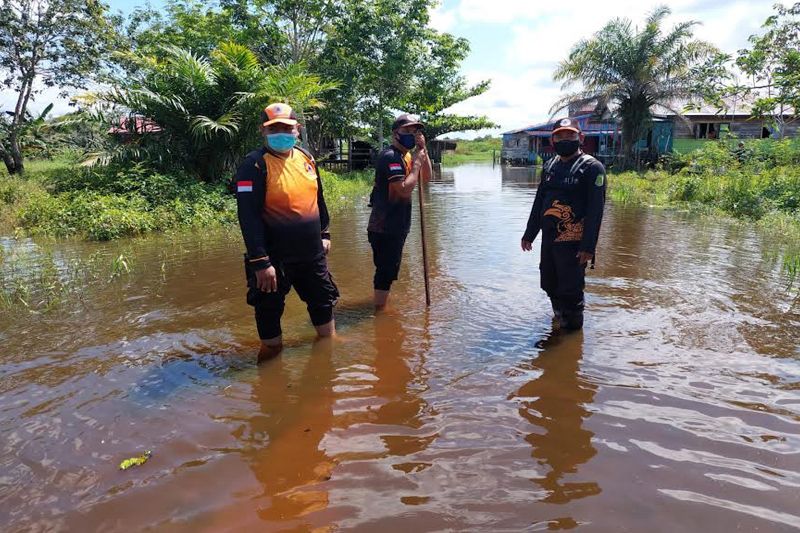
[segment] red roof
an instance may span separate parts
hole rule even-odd
[[[162,131],[161,127],[152,120],[142,116],[123,116],[125,117],[120,117],[118,126],[112,126],[106,133],[114,135],[126,135],[135,134],[154,133]]]

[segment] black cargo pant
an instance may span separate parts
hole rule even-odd
[[[339,292],[328,269],[326,256],[322,255],[311,260],[302,262],[274,262],[277,279],[277,292],[265,292],[257,289],[255,274],[245,256],[245,270],[248,288],[247,303],[255,308],[255,318],[260,339],[270,339],[282,334],[280,322],[284,309],[285,298],[293,286],[302,301],[306,303],[309,316],[313,325],[318,326],[326,324],[332,320],[334,308],[338,300]]]
[[[581,329],[583,322],[585,276],[586,265],[581,265],[577,259],[580,242],[555,242],[543,239],[541,253],[540,273],[541,287],[548,295],[551,301],[555,315],[561,326],[567,329]]]

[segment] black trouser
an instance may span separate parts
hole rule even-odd
[[[406,234],[401,234],[397,235],[372,232],[368,232],[368,239],[371,245],[373,252],[373,261],[376,268],[373,285],[375,290],[390,290],[392,282],[398,278],[404,244],[407,236]]]
[[[262,340],[276,337],[282,334],[280,322],[284,309],[285,297],[293,286],[301,300],[305,302],[312,324],[318,326],[326,324],[332,320],[334,307],[339,297],[339,292],[328,269],[326,257],[322,255],[309,261],[284,263],[279,261],[273,263],[277,278],[277,292],[265,292],[257,289],[255,275],[245,257],[245,270],[248,288],[247,303],[255,308],[255,317],[259,336]]]
[[[580,242],[564,242],[560,243],[543,240],[541,251],[540,273],[541,287],[550,297],[556,317],[567,329],[581,329],[583,322],[585,272],[586,266],[580,264],[577,256]]]

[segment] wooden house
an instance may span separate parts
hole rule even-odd
[[[673,109],[685,109],[681,116],[662,108],[656,107],[651,126],[638,142],[635,148],[643,160],[654,161],[662,154],[674,152],[686,153],[700,147],[704,143],[730,136],[741,139],[777,138],[782,136],[776,127],[774,118],[756,118],[751,113],[752,105],[741,101],[726,101],[723,110],[710,106],[689,107],[681,103],[673,105]],[[586,138],[582,149],[610,166],[621,154],[621,128],[607,106],[593,108],[570,109],[569,117],[579,122]],[[526,165],[550,159],[554,154],[550,141],[551,131],[560,118],[504,133],[501,160],[503,164]],[[800,118],[790,109],[777,119],[784,137],[794,137],[800,133]]]
[[[658,116],[672,122],[674,139],[673,144],[674,151],[684,153],[701,147],[703,143],[730,136],[740,139],[780,138],[781,133],[776,126],[776,118],[757,118],[751,114],[752,104],[747,101],[726,99],[723,109],[708,105],[690,107],[684,110],[680,117],[670,112],[664,112]],[[800,129],[800,119],[791,108],[782,114],[776,114],[781,125],[783,137],[796,137]]]
[[[553,157],[555,153],[550,141],[551,134],[556,123],[564,117],[559,118],[503,133],[503,142],[501,152],[501,164],[523,165],[534,164],[538,161],[546,161]],[[583,150],[601,160],[606,161],[618,154],[621,141],[621,133],[617,124],[606,106],[598,107],[570,108],[569,117],[578,122],[585,136]]]

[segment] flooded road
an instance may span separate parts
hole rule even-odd
[[[316,343],[302,303],[290,296],[283,325],[288,347],[281,357],[257,368],[254,364],[257,343],[251,308],[245,305],[240,238],[236,232],[156,238],[102,245],[64,244],[61,255],[115,254],[122,245],[132,254],[133,271],[112,283],[89,286],[76,301],[47,314],[0,317],[0,531],[446,531],[530,531],[577,528],[589,531],[789,531],[800,528],[800,321],[769,242],[745,227],[668,211],[608,207],[600,240],[597,269],[588,273],[585,331],[550,339],[550,304],[538,285],[538,252],[524,255],[518,247],[536,188],[531,171],[470,165],[448,169],[427,188],[433,306],[425,312],[418,224],[414,224],[390,312],[375,318],[370,308],[372,265],[365,230],[368,213],[366,205],[334,216],[331,269],[343,296],[337,312],[340,339]],[[154,453],[145,465],[121,473],[119,461],[149,449]]]

